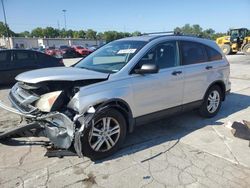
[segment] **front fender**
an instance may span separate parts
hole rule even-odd
[[[94,106],[98,104],[100,104],[109,100],[115,99],[119,99],[126,102],[130,108],[130,109],[134,109],[133,108],[132,89],[128,86],[122,86],[110,89],[95,90],[91,91],[89,90],[87,91],[83,88],[82,87],[76,95],[71,99],[67,106],[80,114],[82,114],[86,112],[89,108],[89,107]],[[133,110],[131,110],[132,115],[133,114]],[[110,87],[106,87],[104,88],[108,88]]]

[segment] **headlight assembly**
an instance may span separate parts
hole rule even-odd
[[[36,102],[35,106],[40,110],[44,112],[50,112],[53,106],[58,98],[62,92],[63,91],[54,91],[56,92],[51,92],[40,96],[42,97]]]

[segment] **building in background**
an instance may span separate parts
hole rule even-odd
[[[25,49],[30,48],[35,48],[44,47],[42,48],[49,47],[59,47],[62,45],[69,45],[67,46],[79,45],[85,47],[90,47],[94,46],[97,47],[102,45],[105,44],[105,41],[99,40],[91,40],[79,38],[37,38],[17,37],[11,37],[9,38],[10,42],[10,48],[21,48]],[[8,45],[8,41],[6,37],[2,37],[1,39],[0,37],[0,47],[3,48],[9,48]]]

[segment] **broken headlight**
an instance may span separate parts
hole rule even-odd
[[[36,102],[35,106],[40,110],[44,112],[50,112],[55,105],[59,102],[59,97],[62,93],[62,91],[55,91],[53,92],[47,93],[43,95],[41,95],[39,100]]]

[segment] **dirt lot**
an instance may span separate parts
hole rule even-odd
[[[69,156],[61,158],[55,157],[49,158],[44,156],[46,152],[45,144],[46,138],[31,137],[14,139],[0,143],[0,187],[119,187],[214,187],[250,187],[250,153],[249,140],[239,138],[247,131],[240,132],[242,120],[250,120],[250,57],[239,54],[240,55],[228,56],[231,66],[231,73],[232,91],[223,104],[220,112],[215,118],[209,119],[204,119],[198,116],[196,111],[189,112],[166,120],[136,128],[135,132],[127,136],[127,141],[122,149],[115,155],[105,160],[93,162],[86,158],[79,158],[75,156]],[[17,125],[21,121],[19,117],[0,109],[0,132],[6,128]],[[7,97],[8,89],[2,89],[0,92],[0,99],[7,102]],[[238,130],[236,132],[237,138],[233,134],[234,130],[231,125]]]

